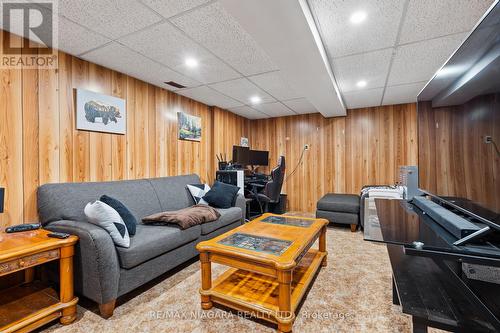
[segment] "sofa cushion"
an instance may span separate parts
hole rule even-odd
[[[359,195],[343,194],[337,194],[329,193],[324,196],[318,201],[317,206],[318,210],[338,212],[352,213],[357,214],[359,213],[360,199]]]
[[[208,234],[216,230],[225,226],[241,220],[242,216],[242,210],[238,207],[230,207],[232,208],[224,209],[218,208],[216,209],[221,215],[219,219],[215,221],[202,224],[201,227],[201,234],[204,235]]]
[[[138,224],[135,237],[131,238],[129,248],[116,248],[120,263],[121,268],[129,269],[160,255],[170,251],[185,244],[197,239],[200,235],[201,230],[200,226],[195,226],[185,230],[181,230],[178,228],[166,226],[151,226]]]
[[[187,175],[151,179],[148,180],[155,190],[161,205],[161,209],[151,213],[156,213],[164,211],[170,211],[182,209],[194,205],[195,203],[187,188],[187,184],[197,184],[201,183],[199,177],[195,174]],[[145,216],[144,214],[141,218]]]
[[[107,195],[116,199],[123,203],[130,211],[138,221],[144,217],[160,211],[162,211],[158,198],[151,184],[148,180],[129,180],[125,181],[75,183],[45,184],[38,188],[38,206],[40,221],[44,225],[52,221],[62,220],[87,221],[84,212],[84,208],[88,202],[92,202],[98,199],[103,195]]]

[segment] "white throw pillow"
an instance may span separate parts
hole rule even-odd
[[[187,185],[187,187],[196,204],[203,204],[208,205],[208,204],[203,198],[207,192],[211,189],[209,185],[205,184],[194,184],[190,185]]]
[[[90,223],[94,224],[103,228],[109,233],[115,245],[127,248],[130,246],[130,240],[127,228],[124,222],[117,211],[110,206],[98,200],[92,203],[88,203],[85,208],[84,212]]]

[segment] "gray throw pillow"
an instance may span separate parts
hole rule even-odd
[[[128,248],[130,245],[130,240],[127,228],[124,222],[117,211],[105,203],[98,200],[92,203],[88,203],[85,208],[84,212],[89,222],[105,229],[110,235],[116,246]]]

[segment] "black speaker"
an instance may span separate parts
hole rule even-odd
[[[4,209],[4,198],[5,190],[4,188],[0,188],[0,213],[3,213]]]

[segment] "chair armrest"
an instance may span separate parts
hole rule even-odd
[[[246,214],[246,201],[244,195],[243,195],[239,193],[238,192],[235,204],[235,207],[239,207],[242,211],[242,215],[241,224],[243,224],[245,220]]]
[[[79,242],[75,245],[74,268],[75,287],[76,291],[100,304],[103,304],[117,298],[120,273],[120,267],[114,243],[106,230],[90,223],[65,220],[50,222],[44,228],[51,231],[68,233],[79,237]]]

